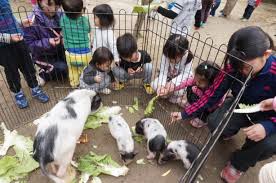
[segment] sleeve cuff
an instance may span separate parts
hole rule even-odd
[[[275,123],[271,121],[263,121],[259,123],[264,127],[266,132],[266,136],[270,136],[269,135],[276,132],[276,123]]]
[[[187,119],[189,116],[186,112],[185,110],[181,112],[181,116],[183,120]]]

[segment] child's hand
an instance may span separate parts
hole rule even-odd
[[[51,46],[52,45],[54,47],[55,47],[60,44],[61,41],[59,37],[55,37],[57,38],[49,38],[49,42]]]
[[[100,75],[98,75],[94,77],[94,80],[98,83],[99,83],[103,80],[102,79]]]
[[[23,40],[23,36],[20,34],[11,34],[11,42],[18,42]]]
[[[175,84],[174,84],[171,82],[170,82],[165,85],[165,86],[167,93],[169,93],[173,92],[175,88]]]
[[[265,138],[266,137],[266,133],[265,129],[262,124],[255,124],[251,126],[250,126],[247,128],[243,129],[244,132],[248,139],[249,139],[253,141],[257,142]]]
[[[158,86],[157,93],[158,96],[163,96],[167,95],[167,90],[164,86],[160,86],[159,88]]]
[[[264,100],[261,102],[260,103],[261,107],[260,105],[261,108],[261,111],[266,111],[273,110],[273,100],[275,99],[271,98],[273,99],[268,99]]]
[[[135,74],[135,70],[131,69],[133,68],[128,68],[128,74],[130,75],[134,75]]]
[[[171,115],[171,122],[168,124],[171,125],[173,123],[182,119],[181,112],[172,112]]]
[[[143,68],[142,67],[138,67],[135,72],[138,73],[143,72]]]
[[[22,27],[26,28],[32,26],[34,22],[35,21],[28,19],[24,19],[26,20],[22,20],[21,23]]]

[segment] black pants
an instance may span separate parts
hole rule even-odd
[[[255,8],[255,7],[248,5],[247,6],[244,12],[243,17],[243,18],[248,19],[250,18]]]
[[[211,9],[213,4],[213,0],[203,0],[202,2],[201,17],[201,21],[204,23],[208,22],[207,21],[207,19],[209,15],[210,9]]]
[[[187,89],[187,100],[189,104],[193,104],[193,103],[198,101],[200,99],[199,96],[196,95],[192,90],[192,86],[188,86]],[[208,116],[210,113],[207,111],[205,111],[201,113],[200,116],[197,117],[199,118],[204,122],[206,122],[206,120]]]
[[[21,42],[9,44],[0,47],[0,65],[4,67],[4,70],[9,87],[12,92],[16,93],[20,91],[21,87],[19,70],[21,71],[23,75],[26,80],[29,87],[33,88],[39,85],[38,84],[36,78],[34,66],[31,58],[29,54],[28,49],[24,41],[19,41]]]
[[[201,10],[197,10],[196,14],[195,15],[195,22],[194,26],[197,28],[199,28],[201,24]]]
[[[273,135],[268,136],[264,139],[258,142],[255,142],[251,140],[247,139],[242,148],[235,151],[232,155],[230,160],[232,165],[237,169],[244,172],[250,167],[253,167],[259,161],[264,160],[269,158],[276,153],[276,134],[271,134]],[[259,116],[250,116],[250,119],[249,119],[247,115],[243,114],[238,114],[234,113],[231,118],[228,124],[222,134],[222,136],[227,137],[237,134],[241,128],[246,127],[253,125],[250,121],[251,118],[254,122],[258,121]],[[209,115],[207,120],[210,131],[214,131],[218,125],[221,120],[223,116],[232,104],[233,102],[233,98],[227,98],[222,106],[213,113]]]

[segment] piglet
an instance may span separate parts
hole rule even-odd
[[[114,115],[110,117],[109,120],[108,126],[111,134],[116,141],[117,143],[117,147],[118,147],[121,158],[124,162],[125,164],[129,164],[134,158],[137,153],[134,149],[134,141],[132,137],[132,134],[128,125],[124,118],[120,115]]]
[[[160,155],[159,160],[159,164],[162,164],[171,160],[181,160],[183,163],[185,168],[188,169],[190,169],[189,168],[193,162],[197,157],[200,151],[198,147],[195,145],[186,141],[187,140],[177,140],[179,141],[174,141],[170,142],[162,154]]]
[[[159,120],[152,118],[144,118],[136,123],[136,125],[135,130],[137,134],[144,135],[147,140],[147,150],[148,152],[147,159],[153,159],[155,158],[157,154],[159,154],[165,149],[166,145],[167,132],[166,131],[162,124],[161,124]]]

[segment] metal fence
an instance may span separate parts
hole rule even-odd
[[[164,99],[159,100],[155,110],[152,115],[152,117],[158,118],[164,125],[168,133],[169,138],[173,140],[187,139],[200,147],[201,151],[198,157],[189,169],[185,172],[183,176],[179,178],[179,182],[193,182],[202,166],[221,134],[232,114],[243,92],[249,77],[246,81],[241,81],[234,76],[230,75],[224,71],[224,59],[226,55],[226,46],[215,47],[212,38],[203,39],[198,32],[191,34],[183,34],[189,41],[190,50],[194,55],[193,62],[193,69],[186,72],[192,72],[201,63],[208,60],[219,65],[218,70],[233,78],[235,82],[239,82],[242,86],[239,94],[232,105],[222,118],[220,124],[214,132],[210,133],[206,128],[200,129],[194,129],[187,125],[183,126],[178,123],[177,124],[169,125],[171,111],[182,110]],[[152,79],[156,78],[159,73],[161,58],[164,44],[169,36],[172,26],[170,21],[161,17],[156,14],[151,16],[146,16],[139,14],[128,13],[122,9],[118,14],[114,14],[116,22],[112,29],[117,37],[127,33],[139,32],[137,41],[139,49],[147,51],[151,57],[153,66]],[[3,69],[1,69],[0,84],[0,121],[4,121],[7,126],[12,129],[20,127],[27,123],[31,122],[38,117],[46,112],[61,99],[67,95],[73,89],[69,84],[68,79],[64,79],[47,82],[43,88],[50,97],[50,101],[45,104],[39,103],[32,99],[31,95],[25,81],[22,82],[22,87],[25,92],[30,103],[29,107],[25,109],[18,109],[15,104],[13,94],[10,92]],[[142,90],[142,81],[137,78],[126,83],[126,88],[121,91],[114,91],[109,95],[102,95],[105,104],[109,104],[115,99],[119,105],[124,106],[132,105],[134,95],[138,98],[144,108],[151,97]],[[16,17],[23,19],[27,16],[32,16],[33,12],[27,12],[22,6],[18,12],[14,13]],[[91,31],[95,32],[94,19],[94,15],[88,11],[82,15],[88,18],[91,24]],[[137,22],[137,16],[141,25],[138,30],[134,27]],[[53,29],[50,27],[33,24],[33,26],[39,26],[45,29]],[[93,40],[93,36],[90,36],[90,40]],[[56,50],[58,56],[61,53]],[[184,33],[187,29],[183,28]],[[47,57],[45,52],[45,59]]]

